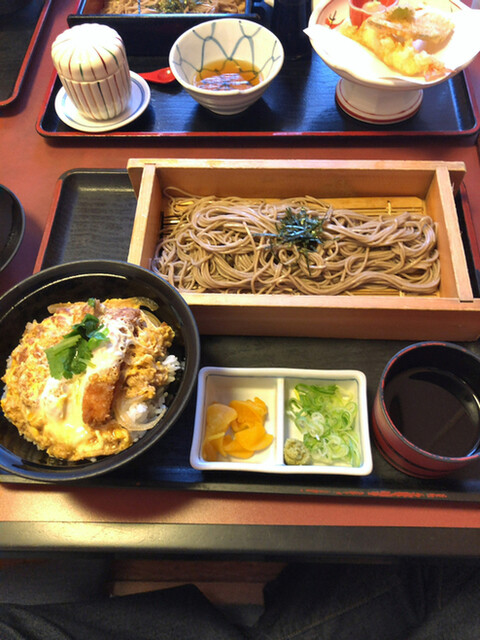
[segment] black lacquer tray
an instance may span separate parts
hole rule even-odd
[[[60,120],[55,110],[55,98],[61,86],[57,76],[53,76],[36,124],[37,132],[46,137],[54,139],[80,139],[96,137],[158,140],[165,138],[186,139],[226,137],[260,137],[264,140],[269,139],[332,137],[393,137],[397,136],[454,137],[465,144],[474,144],[478,136],[480,125],[477,107],[468,83],[468,72],[463,72],[443,83],[425,90],[421,107],[413,117],[402,123],[387,126],[365,124],[347,115],[336,105],[335,90],[339,77],[312,51],[310,56],[294,60],[287,59],[279,75],[259,101],[237,116],[219,116],[198,105],[176,82],[168,85],[150,85],[152,93],[150,105],[138,119],[120,129],[103,133],[82,132],[74,130]],[[167,24],[163,28],[167,30],[163,38],[152,39],[149,34],[149,24],[147,20],[140,53],[138,37],[135,41],[135,56],[127,46],[131,71],[144,72],[167,66],[171,41]],[[255,18],[268,26],[270,7],[261,3],[254,3]],[[130,31],[122,32],[131,21],[126,20],[121,24],[114,24],[126,38],[132,37]],[[70,24],[87,21],[87,17],[77,16]],[[176,32],[178,25],[172,22],[172,29]]]
[[[467,501],[480,501],[480,465],[473,466],[445,479],[421,480],[409,477],[397,471],[383,459],[372,442],[374,470],[368,477],[295,476],[254,473],[203,472],[193,469],[189,463],[196,400],[194,396],[179,421],[154,448],[129,465],[106,476],[88,482],[105,486],[128,486],[178,488],[202,491],[221,491],[362,497]],[[82,258],[126,259],[136,206],[136,200],[126,170],[97,170],[71,170],[62,176],[36,267],[45,268],[60,263]],[[256,366],[317,368],[350,368],[363,370],[367,377],[369,406],[371,407],[379,378],[386,363],[407,342],[397,341],[267,337],[201,336],[201,366],[250,367]],[[476,297],[478,293],[475,264],[467,247]],[[0,475],[0,482],[31,482],[4,473]],[[465,228],[464,209],[460,197],[457,204],[461,226]],[[480,356],[480,343],[467,343],[467,347]]]
[[[38,38],[52,0],[30,0],[24,8],[12,14],[0,16],[0,107],[8,105],[18,97],[28,65],[32,56]]]

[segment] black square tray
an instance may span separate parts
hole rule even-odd
[[[27,68],[32,56],[33,51],[50,6],[51,0],[30,0],[25,7],[15,13],[0,16],[0,107],[4,107],[14,101],[19,95]]]
[[[364,477],[308,476],[231,472],[200,472],[189,465],[196,397],[192,397],[180,420],[152,449],[130,464],[105,476],[82,483],[105,486],[159,487],[188,489],[202,491],[218,491],[329,496],[416,499],[443,501],[480,501],[480,464],[469,467],[445,479],[423,480],[412,478],[396,470],[385,461],[372,442],[374,467],[371,475]],[[125,170],[73,170],[61,176],[58,197],[53,205],[36,268],[40,269],[73,260],[102,258],[126,260],[137,201]],[[248,367],[256,366],[318,368],[349,368],[364,370],[367,377],[368,401],[371,407],[379,378],[387,360],[408,343],[402,341],[352,340],[273,337],[201,336],[201,366]],[[31,482],[5,473],[0,473],[0,482]],[[466,346],[480,356],[480,344],[467,342]],[[461,225],[465,225],[461,198],[457,203]],[[475,287],[478,296],[478,282]]]

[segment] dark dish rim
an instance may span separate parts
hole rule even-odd
[[[0,189],[7,193],[11,198],[13,202],[12,215],[12,222],[10,232],[7,240],[4,246],[0,251],[0,258],[5,253],[6,256],[3,262],[0,263],[0,272],[4,270],[10,263],[16,254],[23,239],[26,223],[26,218],[24,209],[18,198],[10,189],[5,186],[0,184]]]

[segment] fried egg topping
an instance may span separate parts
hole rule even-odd
[[[152,308],[153,302],[138,298],[58,304],[48,308],[51,315],[42,321],[28,323],[20,341],[9,357],[5,374],[2,379],[5,385],[1,406],[7,418],[25,438],[50,455],[64,460],[75,461],[114,454],[126,449],[148,429],[154,425],[166,410],[165,402],[166,388],[175,378],[176,372],[181,366],[177,358],[168,353],[175,335],[171,327],[140,307],[145,306]],[[97,317],[106,337],[94,350],[84,372],[68,377],[53,377],[45,350],[59,344],[88,313]]]

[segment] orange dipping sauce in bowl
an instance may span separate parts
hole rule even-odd
[[[352,25],[358,27],[370,16],[376,13],[380,13],[392,8],[397,4],[398,0],[349,0],[349,6],[350,20]]]
[[[204,89],[216,91],[241,90],[245,90],[250,88],[259,84],[262,79],[260,71],[253,65],[246,61],[239,61],[232,59],[226,59],[209,63],[198,72],[193,80],[193,84],[197,87]]]

